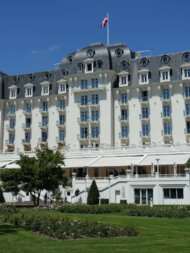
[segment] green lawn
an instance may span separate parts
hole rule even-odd
[[[108,222],[115,225],[122,226],[126,224],[134,224],[140,234],[136,237],[125,238],[97,239],[88,239],[64,241],[58,241],[47,238],[41,237],[27,230],[27,227],[16,227],[4,225],[1,222],[0,229],[0,253],[22,253],[20,252],[29,253],[35,252],[36,253],[57,253],[61,252],[68,253],[93,253],[97,252],[112,253],[116,252],[118,253],[122,252],[139,253],[164,253],[168,252],[175,253],[190,253],[190,218],[178,219],[162,219],[154,218],[132,217],[128,217],[120,213],[120,214],[87,215],[81,214],[62,214],[77,219],[86,219],[104,222]]]

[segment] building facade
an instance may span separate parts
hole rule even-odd
[[[132,52],[124,43],[105,46],[101,43],[96,43],[70,54],[63,59],[58,70],[48,71],[11,76],[0,73],[0,148],[3,154],[12,154],[20,152],[30,153],[37,147],[42,148],[46,146],[66,152],[65,170],[68,177],[72,177],[72,173],[76,173],[77,177],[113,177],[124,175],[128,171],[131,179],[135,175],[155,175],[155,173],[172,176],[181,175],[188,177],[185,173],[185,163],[189,160],[190,150],[190,52],[183,52],[164,55],[142,57],[138,52]],[[177,186],[171,186],[171,180],[168,187],[175,188],[177,193]],[[128,202],[134,202],[133,198],[128,198]],[[139,187],[139,194],[145,194]],[[122,189],[116,189],[118,196]],[[186,200],[190,198],[190,194],[185,196]],[[133,179],[140,182],[137,176]],[[169,159],[165,159],[164,155],[168,155]],[[146,186],[146,180],[142,185]],[[146,194],[151,191],[146,190]]]

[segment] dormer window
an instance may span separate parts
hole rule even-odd
[[[149,82],[149,70],[147,69],[140,69],[142,70],[138,71],[139,75],[139,84],[148,84]]]
[[[190,79],[190,64],[186,63],[188,64],[185,64],[181,66],[182,68],[182,80]]]
[[[83,70],[83,65],[84,64],[80,63],[78,65],[78,72],[82,72]]]
[[[128,86],[128,77],[129,73],[124,71],[122,72],[120,72],[119,75],[119,87]]]
[[[165,82],[170,81],[170,67],[166,66],[164,66],[159,69],[160,71],[160,82]]]
[[[32,97],[33,95],[33,84],[29,83],[25,85],[24,84],[25,90],[25,97]]]
[[[93,63],[94,63],[94,59],[89,58],[84,61],[85,63],[85,73],[92,73],[94,68]]]
[[[9,95],[9,99],[16,99],[17,97],[17,86],[13,85],[9,87],[10,92]]]
[[[49,90],[50,82],[45,81],[41,83],[42,87],[41,95],[44,96],[49,95]]]
[[[58,81],[57,80],[58,86],[58,94],[62,94],[66,93],[66,80],[62,79]]]

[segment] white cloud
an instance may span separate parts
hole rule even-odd
[[[58,46],[54,45],[53,45],[48,48],[48,52],[53,52],[58,50],[60,48]]]
[[[32,55],[36,55],[41,53],[41,51],[39,50],[32,50],[31,53]]]

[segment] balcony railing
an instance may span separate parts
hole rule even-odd
[[[44,107],[40,107],[39,110],[39,112],[44,113],[48,113],[48,108]]]
[[[48,139],[46,138],[38,138],[38,143],[47,143]]]
[[[128,120],[128,116],[118,116],[118,120],[121,121],[127,121]]]
[[[79,117],[78,116],[77,121],[78,123],[85,124],[89,122],[90,120],[90,118],[89,117],[82,119]]]
[[[63,137],[56,137],[56,142],[62,143],[65,142],[65,138]]]
[[[38,126],[41,128],[48,128],[48,123],[40,122],[39,121]]]
[[[122,139],[127,139],[128,138],[128,134],[125,134],[119,133],[119,138]]]
[[[14,140],[5,140],[5,144],[8,145],[14,145]]]
[[[186,134],[190,135],[190,128],[185,128],[184,130],[184,134]]]
[[[163,136],[167,137],[168,135],[168,137],[172,136],[172,131],[166,131],[162,130],[161,132]]]
[[[139,117],[139,119],[144,120],[149,120],[149,114],[147,115],[140,114]]]
[[[31,124],[29,124],[23,123],[22,126],[23,129],[30,129],[31,128]]]
[[[171,118],[171,112],[169,113],[165,113],[161,112],[161,117],[164,118]]]
[[[14,131],[15,129],[15,125],[6,125],[6,129],[10,131]]]
[[[147,96],[141,96],[140,98],[139,96],[139,101],[142,103],[148,103],[149,99],[149,97]]]
[[[77,137],[78,140],[88,140],[89,138],[89,134],[85,135],[82,135],[78,134]]]
[[[65,127],[65,121],[56,121],[56,126],[61,127]]]
[[[100,83],[97,87],[93,87],[90,85],[88,85],[88,86],[84,88],[78,87],[74,87],[72,88],[72,92],[77,93],[83,93],[93,91],[91,92],[96,91],[104,91],[106,89],[106,85],[100,85]]]
[[[57,105],[56,107],[57,111],[64,111],[66,109],[65,106],[63,106]]]
[[[171,97],[167,95],[161,95],[160,98],[162,101],[167,101],[171,99]]]
[[[23,139],[22,142],[22,144],[26,144],[30,145],[30,141],[32,140],[28,139]]]
[[[24,108],[23,111],[24,114],[31,114],[32,111],[31,108]]]
[[[7,116],[15,116],[15,114],[16,114],[14,110],[7,110],[6,113]]]

